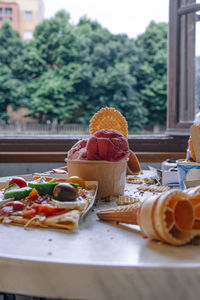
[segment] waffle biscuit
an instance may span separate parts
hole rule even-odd
[[[126,177],[126,181],[127,183],[138,184],[143,184],[143,180],[139,178],[130,177]]]
[[[160,193],[168,191],[170,188],[168,186],[164,186],[148,185],[139,185],[141,186],[137,187],[138,190],[143,191],[157,192],[161,192]]]
[[[153,178],[148,178],[146,177],[143,179],[145,183],[151,185],[158,184],[158,181],[157,180]]]
[[[128,125],[126,120],[122,115],[120,112],[113,108],[105,107],[100,110],[94,115],[90,121],[90,124],[89,129],[90,135],[92,135],[97,131],[101,129],[112,129],[116,130],[120,132],[128,139]]]
[[[129,158],[127,164],[127,173],[128,175],[139,174],[141,171],[141,169],[139,161],[137,157],[133,151],[130,151]]]
[[[132,196],[125,195],[122,195],[121,197],[120,195],[116,201],[117,204],[122,205],[127,205],[135,203],[141,201],[137,198]]]

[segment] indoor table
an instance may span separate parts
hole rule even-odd
[[[23,227],[10,225],[0,225],[0,291],[4,293],[52,298],[104,300],[108,299],[141,300],[145,299],[152,300],[160,299],[165,300],[171,299],[175,300],[182,299],[198,299],[200,292],[200,246],[192,244],[177,247],[151,240],[143,236],[138,226],[112,223],[100,221],[96,215],[96,210],[108,208],[112,203],[97,199],[96,205],[80,223],[79,228],[72,232],[68,231],[31,228],[24,229]]]

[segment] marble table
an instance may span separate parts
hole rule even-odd
[[[79,228],[73,232],[29,228],[25,231],[23,227],[0,225],[0,292],[44,297],[101,300],[131,299],[138,300],[146,299],[150,300],[163,299],[161,300],[198,299],[200,292],[200,245],[189,245],[178,247],[172,246],[144,238],[137,226],[108,223],[97,220],[96,209],[108,207],[108,203],[100,201],[80,224]]]

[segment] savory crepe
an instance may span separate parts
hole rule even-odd
[[[96,182],[85,182],[86,186],[84,188],[74,185],[69,188],[69,184],[56,182],[52,184],[40,180],[40,182],[36,181],[29,182],[26,187],[16,187],[16,183],[9,185],[9,184],[1,190],[2,199],[0,199],[0,223],[7,224],[14,224],[23,225],[25,229],[29,226],[40,227],[59,228],[72,230],[78,227],[80,218],[85,215],[94,203],[96,194],[97,184]],[[68,188],[67,193],[64,193],[64,198],[59,195],[56,200],[54,198],[55,194],[55,186],[59,191],[63,186]],[[70,193],[75,191],[75,197],[72,198],[72,193]],[[26,195],[27,192],[29,194],[19,199],[22,195]],[[14,198],[7,198],[11,195]],[[45,192],[51,191],[50,194]]]

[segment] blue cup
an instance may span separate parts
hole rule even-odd
[[[185,188],[184,183],[184,181],[187,181],[200,180],[200,163],[192,162],[186,161],[188,160],[181,159],[176,161],[178,170],[179,182],[180,188],[183,190]]]

